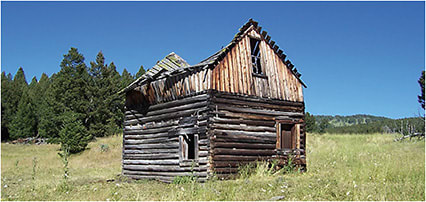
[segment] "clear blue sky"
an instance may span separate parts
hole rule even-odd
[[[6,2],[2,1],[1,6],[1,70],[14,75],[19,67],[23,67],[29,83],[34,75],[39,79],[43,72],[50,75],[60,70],[59,65],[63,55],[72,47],[76,47],[86,57],[86,64],[93,60],[101,49],[108,62],[114,61],[120,74],[124,67],[135,75],[141,64],[148,69],[172,50],[192,64],[199,62],[230,42],[241,26],[250,18],[256,20],[271,36],[284,51],[302,74],[302,78],[308,86],[304,91],[307,111],[316,114],[345,115],[360,114],[370,114],[398,118],[414,116],[422,110],[416,99],[420,91],[417,80],[425,66],[425,2]]]

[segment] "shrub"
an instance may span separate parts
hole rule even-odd
[[[59,138],[61,145],[61,150],[63,150],[67,148],[69,149],[69,153],[77,153],[82,151],[86,148],[91,137],[87,132],[86,128],[83,126],[80,120],[78,120],[76,114],[72,112],[66,112],[63,116],[63,124],[61,129],[59,133]]]

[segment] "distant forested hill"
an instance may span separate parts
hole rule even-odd
[[[425,132],[425,122],[423,118],[419,117],[413,117],[409,118],[397,119],[392,119],[386,118],[382,120],[359,124],[337,127],[328,127],[325,131],[329,133],[401,133],[405,134],[418,132],[423,133]]]
[[[342,116],[336,115],[337,116],[324,115],[312,115],[307,112],[305,117],[306,123],[306,128],[308,132],[321,133],[326,133],[324,132],[335,134],[340,133],[366,134],[367,133],[401,133],[405,134],[418,132],[423,133],[425,132],[425,123],[424,118],[420,117],[414,117],[398,119],[393,119],[384,117],[369,115],[362,114],[346,116]]]
[[[392,120],[389,118],[383,117],[370,115],[362,114],[356,114],[358,115],[342,116],[338,115],[334,116],[326,115],[315,115],[315,118],[317,122],[321,122],[323,120],[328,120],[330,127],[334,127],[349,126],[359,124],[366,124],[378,121]]]

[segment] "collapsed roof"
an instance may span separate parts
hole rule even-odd
[[[119,94],[124,93],[144,84],[157,79],[167,77],[178,75],[187,72],[191,72],[195,70],[202,69],[212,68],[216,66],[225,56],[241,39],[246,30],[252,26],[259,32],[266,43],[270,46],[283,62],[286,66],[305,88],[307,87],[301,79],[300,80],[301,75],[293,65],[290,60],[286,60],[286,56],[280,48],[276,45],[274,41],[270,40],[271,38],[266,31],[261,31],[262,29],[255,20],[249,19],[249,21],[240,28],[238,33],[234,37],[232,41],[226,46],[220,50],[204,60],[194,65],[190,65],[183,59],[175,53],[173,52],[169,54],[150,69],[144,74],[133,82],[128,86],[120,91]]]

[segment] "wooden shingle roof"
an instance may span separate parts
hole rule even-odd
[[[178,69],[182,69],[190,66],[185,60],[175,53],[173,52],[171,53],[170,53],[161,60],[156,63],[156,65],[155,65],[144,74],[140,77],[138,78],[128,86],[119,92],[120,93],[126,92],[136,87],[141,83],[148,80],[152,80],[158,77],[164,73],[167,72],[172,72]]]
[[[287,67],[305,88],[307,87],[305,83],[300,79],[301,75],[293,65],[290,60],[286,59],[286,56],[280,48],[275,43],[267,33],[266,31],[262,31],[262,29],[255,20],[249,19],[249,21],[242,26],[229,44],[214,54],[197,64],[191,66],[184,60],[175,53],[171,53],[158,63],[152,68],[143,75],[135,80],[134,82],[124,89],[119,92],[120,93],[126,92],[136,87],[154,79],[167,77],[189,72],[202,68],[202,69],[213,68],[217,65],[236,44],[242,39],[242,35],[252,26],[260,33],[262,38],[271,48],[278,56]]]

